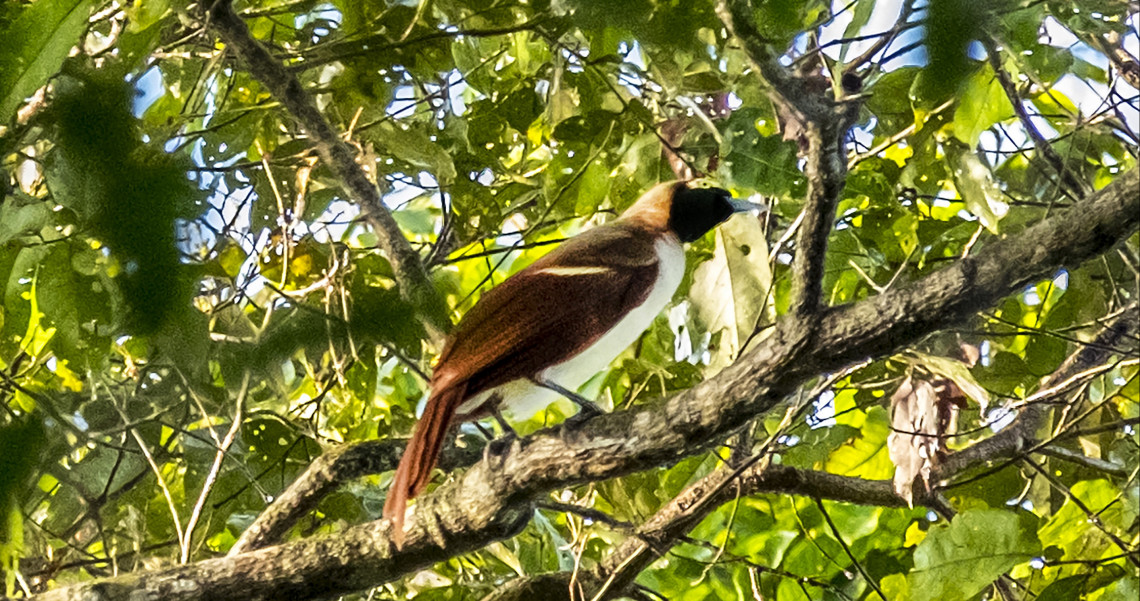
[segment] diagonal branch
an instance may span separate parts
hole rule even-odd
[[[231,0],[215,0],[208,10],[209,27],[215,31],[246,67],[293,116],[314,145],[321,158],[340,181],[345,191],[360,207],[363,215],[376,234],[381,248],[391,263],[402,296],[423,316],[435,342],[439,343],[451,325],[446,306],[431,281],[418,255],[410,245],[392,216],[383,204],[379,191],[356,162],[354,153],[320,112],[313,99],[302,87],[298,79],[276,59],[253,37],[244,21],[233,11]]]
[[[1033,122],[1027,111],[1014,83],[1002,65],[1000,53],[996,40],[992,38],[985,38],[984,43],[990,64],[1013,109],[1034,145],[1038,153],[1053,169],[1058,175],[1066,191],[1075,198],[1083,198],[1091,189],[1088,183],[1078,178],[1066,165],[1063,158],[1059,155]]]
[[[689,390],[652,405],[601,416],[583,424],[558,426],[515,441],[500,454],[490,456],[421,498],[409,515],[406,541],[398,552],[389,541],[390,523],[381,521],[351,526],[333,536],[314,537],[240,555],[147,573],[134,573],[41,594],[40,600],[158,598],[174,601],[197,599],[311,598],[362,590],[518,533],[531,518],[533,501],[545,492],[585,482],[603,480],[674,463],[708,448],[760,415],[809,378],[866,357],[881,356],[937,330],[956,324],[1036,279],[1052,274],[1059,266],[1075,266],[1108,250],[1137,229],[1140,219],[1140,171],[1133,169],[1085,200],[1015,235],[995,242],[956,263],[911,284],[849,306],[829,309],[819,317],[818,334],[807,341],[788,336],[783,326],[717,376]]]
[[[368,475],[380,474],[395,469],[406,445],[406,440],[366,440],[331,448],[315,459],[303,473],[259,515],[251,525],[245,529],[227,554],[231,556],[249,552],[279,542],[286,532],[303,516],[316,507],[323,498],[341,484]],[[471,465],[482,457],[483,447],[475,437],[465,437],[464,445],[447,447],[440,456],[439,467],[445,471]]]
[[[788,494],[858,504],[900,508],[907,507],[906,501],[895,493],[890,481],[874,481],[759,462],[738,473],[730,468],[720,468],[686,488],[637,529],[634,535],[624,541],[596,568],[583,581],[582,587],[590,596],[607,589],[615,597],[627,592],[637,576],[718,507],[737,498],[767,493]],[[1123,312],[1097,336],[1096,343],[1075,352],[1049,381],[1056,382],[1071,374],[1101,363],[1111,354],[1104,349],[1112,348],[1129,336],[1135,336],[1140,321],[1133,305],[1129,311]],[[498,589],[482,601],[524,601],[541,597],[549,601],[569,601],[569,573],[553,573],[518,579]],[[1023,435],[1019,428],[1008,428],[952,456],[969,458],[969,462],[955,461],[957,473],[997,460],[1016,460],[1030,443],[988,445],[988,441],[1009,439]],[[937,491],[929,492],[919,487],[917,504],[943,511],[944,503]],[[973,447],[992,448],[997,455],[969,452]],[[942,467],[939,475],[944,481],[955,474]],[[1066,391],[1054,389],[1050,397],[1062,397]]]

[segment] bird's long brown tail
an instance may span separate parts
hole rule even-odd
[[[462,402],[467,386],[463,384],[441,390],[434,390],[426,405],[423,413],[403,454],[387,496],[383,515],[393,523],[392,535],[397,547],[401,546],[404,538],[403,525],[408,500],[422,492],[429,480],[451,425],[453,415]]]

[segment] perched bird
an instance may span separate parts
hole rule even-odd
[[[430,397],[397,469],[384,507],[384,516],[394,522],[394,539],[401,544],[406,501],[424,490],[452,424],[495,415],[502,409],[527,417],[562,394],[588,411],[596,409],[573,391],[605,367],[640,336],[672,298],[686,268],[682,243],[692,242],[735,213],[757,209],[761,206],[734,199],[726,189],[694,187],[692,182],[674,181],[654,186],[617,219],[579,234],[485,293],[463,317],[444,346],[432,375]]]

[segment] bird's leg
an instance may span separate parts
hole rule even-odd
[[[556,392],[578,405],[580,409],[579,413],[570,419],[576,422],[584,420],[602,413],[595,403],[586,399],[580,395],[553,382],[536,377],[531,380],[537,385]]]
[[[490,441],[484,450],[484,459],[488,459],[492,455],[501,457],[505,455],[510,446],[518,437],[516,432],[506,421],[496,404],[494,409],[491,409],[491,415],[500,426],[502,435],[498,438]]]
[[[504,437],[509,439],[513,439],[518,437],[517,433],[508,423],[497,406],[490,411],[492,416],[498,424]]]
[[[474,426],[479,432],[487,441],[489,443],[495,438],[493,432],[488,429],[477,421],[472,422]]]
[[[514,440],[518,438],[517,433],[504,418],[499,408],[502,398],[497,394],[488,399],[487,404],[490,408],[489,412],[501,429],[501,436],[497,438],[485,427],[476,421],[475,425],[487,440],[487,444],[484,448],[483,455],[484,461],[489,460],[491,455],[503,455]]]

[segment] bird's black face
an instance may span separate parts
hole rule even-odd
[[[726,190],[718,188],[702,188],[690,189],[681,184],[673,196],[669,219],[669,227],[683,243],[697,240],[710,230],[726,220],[738,210],[732,203],[732,195]]]

